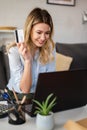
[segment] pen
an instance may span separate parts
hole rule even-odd
[[[5,87],[4,92],[6,96],[7,93],[9,101],[13,104],[14,104],[13,98],[12,98],[8,92],[8,91]]]
[[[1,91],[1,96],[4,100],[8,101],[8,102],[13,104],[12,98],[11,100],[9,93],[8,95],[7,91],[1,90],[0,93]]]

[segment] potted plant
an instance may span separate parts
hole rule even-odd
[[[54,126],[54,119],[52,109],[55,105],[56,103],[56,98],[55,96],[52,100],[53,94],[54,93],[52,93],[48,95],[46,99],[46,100],[41,103],[39,101],[35,100],[32,101],[35,102],[37,104],[35,114],[37,114],[36,117],[36,125],[38,129],[39,130],[39,129],[42,130],[52,130]]]

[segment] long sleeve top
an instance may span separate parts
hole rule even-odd
[[[23,92],[20,90],[20,80],[21,80],[24,69],[24,61],[23,57],[19,54],[18,49],[17,47],[13,47],[11,48],[10,49],[8,55],[9,60],[10,72],[10,78],[8,83],[7,86],[10,90],[12,90],[12,86],[16,92],[21,93]],[[36,53],[33,59],[32,64],[32,85],[30,91],[30,93],[34,93],[36,88],[37,81],[39,73],[50,72],[55,71],[55,59],[54,57],[54,61],[51,62],[44,65],[41,64],[38,59],[39,53],[40,52],[36,52]]]

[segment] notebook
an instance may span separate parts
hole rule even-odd
[[[41,102],[46,99],[46,98],[50,93],[54,93],[54,96],[57,96],[57,102],[53,109],[53,112],[57,112],[70,109],[73,108],[79,107],[84,105],[87,104],[87,70],[80,69],[82,70],[74,70],[66,71],[54,72],[40,73],[38,77],[38,80],[36,90],[34,97],[34,99],[35,99]],[[32,105],[30,114],[32,117],[36,115],[34,115],[36,105],[34,102]]]

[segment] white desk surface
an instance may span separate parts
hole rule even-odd
[[[68,120],[72,120],[76,121],[84,118],[87,118],[87,105],[79,108],[78,108],[65,111],[54,113],[55,122],[55,126],[54,130],[65,130],[63,126],[64,126],[64,125]],[[21,125],[12,125],[8,123],[8,117],[1,119],[0,120],[0,129],[3,130],[26,130],[24,129],[29,130],[37,130],[35,123],[36,117],[34,117],[32,118],[27,115],[26,116],[26,123],[25,123]]]

